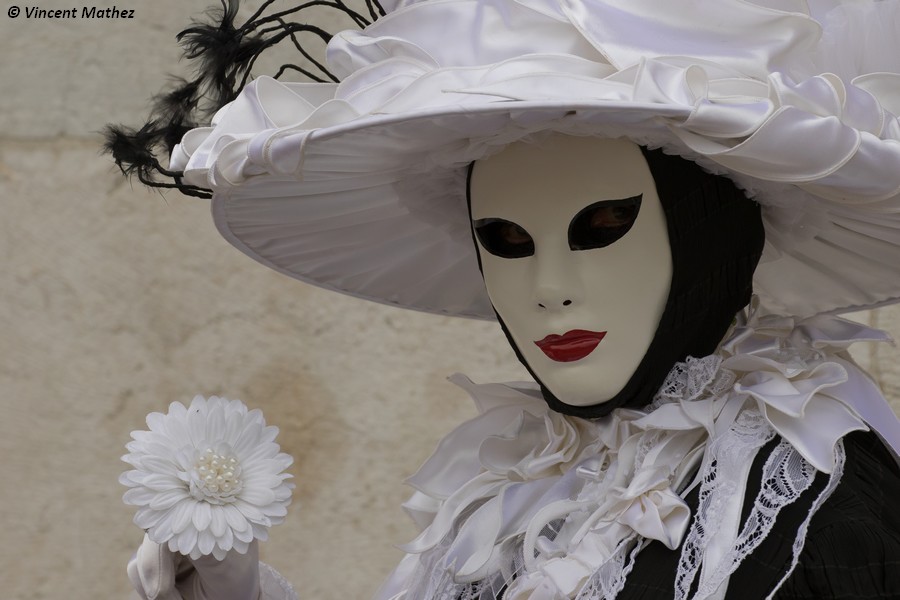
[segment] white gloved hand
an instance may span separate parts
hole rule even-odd
[[[146,535],[135,556],[129,563],[127,571],[132,584],[142,600],[258,600],[260,596],[260,580],[258,554],[258,543],[254,539],[245,555],[231,550],[221,562],[211,555],[193,560],[152,541]]]

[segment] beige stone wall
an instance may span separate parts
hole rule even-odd
[[[464,394],[445,381],[445,375],[459,370],[482,382],[524,377],[496,325],[415,314],[322,292],[266,270],[231,248],[214,232],[205,201],[148,192],[119,178],[109,159],[98,154],[98,131],[108,120],[138,123],[166,73],[179,70],[173,36],[208,0],[119,1],[116,7],[135,10],[134,21],[40,21],[0,16],[0,300],[0,596],[14,600],[125,598],[129,589],[123,566],[141,538],[117,482],[129,430],[143,428],[143,415],[199,393],[241,398],[281,428],[282,447],[295,457],[296,499],[286,524],[274,530],[261,554],[293,582],[303,598],[321,600],[366,598],[400,555],[392,546],[407,541],[414,531],[398,507],[409,491],[400,483],[428,454],[437,438],[474,412]],[[860,355],[895,398],[900,397],[897,351],[882,347]],[[888,310],[860,317],[900,333],[900,312]],[[38,6],[48,9],[86,6],[46,0]]]

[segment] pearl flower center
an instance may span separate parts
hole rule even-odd
[[[221,502],[228,502],[233,500],[235,495],[242,490],[241,469],[240,462],[228,451],[216,451],[208,447],[204,452],[199,454],[194,466],[194,475],[191,487],[192,496],[199,500],[217,500]]]

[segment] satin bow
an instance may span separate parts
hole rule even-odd
[[[734,393],[738,398],[751,398],[774,429],[789,442],[819,471],[829,473],[833,470],[834,447],[838,440],[851,431],[868,429],[866,422],[875,427],[896,448],[900,447],[900,426],[876,384],[855,364],[846,350],[854,342],[891,341],[885,332],[830,315],[822,315],[802,320],[772,315],[760,315],[754,305],[746,324],[738,326],[721,347],[722,368],[732,371],[736,378]]]

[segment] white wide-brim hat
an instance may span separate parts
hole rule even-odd
[[[362,31],[340,32],[328,46],[328,64],[341,83],[281,83],[268,77],[255,80],[217,114],[211,127],[191,130],[172,154],[169,169],[182,170],[187,183],[213,190],[213,219],[226,239],[252,258],[293,278],[366,299],[429,312],[488,319],[495,318],[477,264],[466,206],[466,166],[520,139],[539,139],[546,132],[628,139],[691,159],[705,168],[732,178],[762,205],[768,243],[753,286],[768,311],[800,316],[856,310],[900,301],[900,122],[900,9],[897,1],[814,2],[781,1],[782,10],[740,0],[426,0],[404,4]]]

